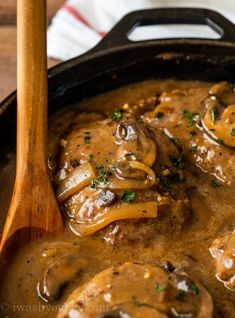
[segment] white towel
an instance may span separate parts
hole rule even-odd
[[[201,7],[216,10],[235,23],[235,1],[233,0],[171,0],[68,0],[64,5],[57,13],[53,19],[51,24],[48,29],[48,56],[52,58],[58,59],[63,61],[77,56],[87,51],[98,43],[101,39],[113,26],[120,19],[127,13],[135,10],[162,7]],[[169,28],[168,30],[163,27],[159,29],[162,36],[177,36],[177,32],[173,29]],[[200,30],[195,25],[195,32],[200,38]],[[204,30],[201,30],[201,36],[204,37]],[[152,33],[149,38],[153,37]]]

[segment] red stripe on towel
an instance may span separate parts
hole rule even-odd
[[[105,34],[106,36],[106,32],[98,31],[94,29],[91,25],[79,12],[79,11],[72,6],[67,3],[65,3],[63,7],[67,12],[68,12],[74,17],[87,26],[96,32],[101,36],[103,37]]]

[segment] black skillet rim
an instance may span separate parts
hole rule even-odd
[[[158,67],[167,62],[173,69],[173,75],[179,68],[174,69],[174,65],[182,65],[187,70],[188,64],[197,71],[197,64],[201,65],[200,71],[206,75],[209,81],[212,78],[219,80],[225,77],[226,80],[235,81],[235,29],[235,25],[218,13],[207,9],[193,8],[156,8],[158,9],[144,10],[133,12],[125,16],[104,38],[96,47],[81,56],[77,57],[52,68],[48,71],[49,91],[49,114],[73,100],[73,93],[79,99],[90,96],[106,90],[125,84],[123,80],[123,72],[119,78],[117,73],[133,64],[133,69],[137,65],[145,64],[151,67],[151,63],[157,63]],[[208,25],[220,35],[220,40],[202,39],[171,39],[155,40],[136,42],[131,42],[127,36],[131,30],[137,26],[143,25],[164,24],[172,24],[170,23],[183,24],[201,24]],[[11,130],[11,135],[0,139],[0,148],[2,150],[15,143],[15,139],[16,113],[16,90],[0,103],[0,132],[2,133]],[[218,70],[207,75],[206,68],[212,67]],[[87,83],[93,83],[90,89],[87,89]],[[107,87],[102,86],[102,81],[107,84],[108,83]],[[0,161],[2,157],[3,150],[0,153]],[[145,70],[141,76],[145,77]],[[169,60],[169,53],[172,55]],[[168,75],[171,73],[166,73],[166,78]],[[141,80],[137,76],[136,80]],[[186,73],[185,78],[189,77]]]

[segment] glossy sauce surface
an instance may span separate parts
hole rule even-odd
[[[227,288],[215,278],[216,271],[215,262],[210,253],[209,249],[215,239],[232,232],[235,225],[235,216],[234,212],[235,202],[235,172],[230,170],[228,162],[234,160],[234,149],[219,143],[202,131],[202,127],[197,122],[197,114],[204,116],[204,106],[203,102],[208,96],[208,92],[213,84],[197,82],[183,82],[172,80],[161,81],[153,80],[127,86],[114,91],[103,94],[74,106],[81,112],[99,112],[106,118],[110,118],[116,109],[134,109],[134,105],[151,96],[157,96],[157,106],[152,106],[136,116],[141,118],[142,122],[152,129],[160,129],[182,153],[186,162],[184,186],[190,203],[190,213],[180,228],[165,225],[163,230],[137,240],[128,237],[124,244],[114,240],[103,229],[94,235],[82,237],[76,236],[71,230],[70,218],[67,214],[65,206],[62,207],[66,223],[64,236],[53,241],[37,242],[23,248],[14,258],[13,262],[9,265],[5,274],[0,293],[0,301],[2,308],[1,317],[20,318],[26,318],[57,317],[58,310],[73,290],[88,282],[98,273],[112,266],[119,266],[128,261],[151,265],[162,264],[167,261],[171,262],[175,268],[184,268],[188,274],[193,276],[205,286],[212,295],[215,306],[215,317],[235,317],[235,293]],[[40,291],[38,285],[46,268],[51,264],[51,260],[66,258],[69,254],[78,257],[80,263],[75,263],[76,270],[71,274],[70,281],[62,290],[58,301],[46,302],[39,297]],[[14,154],[2,170],[0,181],[1,223],[6,212],[14,177]],[[62,117],[64,125],[71,123],[70,110],[65,110],[51,119],[51,147],[58,147],[58,132],[55,128]],[[95,148],[104,153],[110,147],[96,141]],[[109,231],[114,231],[112,224],[108,226]],[[63,161],[63,149],[59,160]],[[67,138],[68,132],[60,141]],[[73,131],[73,126],[68,129]],[[104,154],[102,160],[106,160]]]

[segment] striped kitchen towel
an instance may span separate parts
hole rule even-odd
[[[53,19],[51,24],[48,29],[48,56],[52,58],[64,61],[82,54],[97,44],[101,39],[113,26],[117,21],[130,11],[160,7],[202,7],[212,9],[218,11],[231,20],[235,22],[235,1],[229,0],[144,0],[68,0],[58,12]]]

